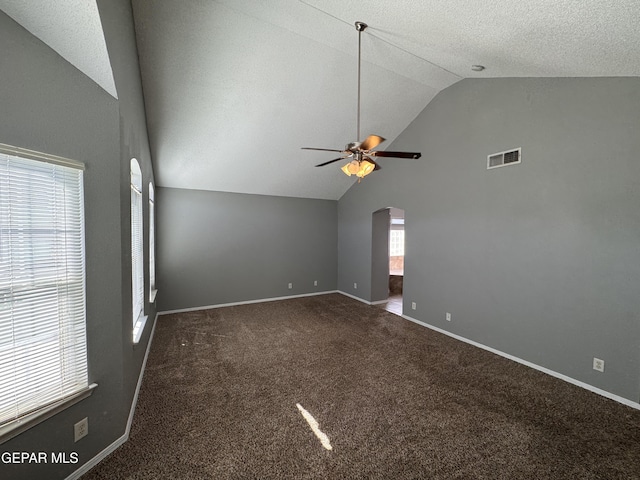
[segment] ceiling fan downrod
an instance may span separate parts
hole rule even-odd
[[[356,135],[357,142],[360,142],[360,102],[361,95],[360,91],[361,87],[361,34],[368,26],[365,22],[356,21],[355,24],[356,29],[358,32],[358,59],[357,82],[357,137]]]
[[[313,150],[337,152],[342,155],[338,158],[315,165],[315,167],[322,167],[347,158],[351,159],[348,164],[344,165],[341,170],[348,176],[355,175],[358,177],[358,182],[365,176],[376,170],[381,170],[380,165],[372,158],[377,157],[411,158],[416,159],[422,155],[418,152],[399,152],[379,151],[374,149],[386,140],[378,135],[369,135],[364,141],[360,141],[361,92],[361,65],[362,61],[361,54],[362,38],[362,33],[368,26],[366,23],[358,21],[355,25],[358,35],[358,56],[357,79],[357,141],[348,143],[343,150],[307,147],[301,147],[305,150]]]

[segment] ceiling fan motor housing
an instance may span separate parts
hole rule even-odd
[[[345,150],[348,151],[353,152],[353,153],[357,152],[362,142],[351,142],[346,145]]]

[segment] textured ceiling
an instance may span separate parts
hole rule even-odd
[[[0,9],[53,49],[61,56],[89,77],[116,99],[117,95],[97,7],[95,0],[57,0],[53,1],[19,0],[0,0]]]
[[[158,185],[164,186],[277,195],[338,199],[355,181],[339,172],[340,163],[317,169],[313,165],[339,156],[333,153],[301,151],[302,146],[341,148],[356,137],[357,33],[352,23],[362,20],[370,25],[363,35],[362,108],[362,137],[374,132],[388,139],[385,148],[419,113],[439,91],[465,77],[572,76],[640,76],[640,0],[502,0],[479,2],[464,0],[384,0],[133,0],[149,130]],[[393,168],[394,163],[414,160],[380,159],[383,168]],[[473,63],[487,66],[483,72],[470,71]]]
[[[181,1],[135,1],[134,9],[148,123],[157,183],[162,186],[302,197],[338,199],[354,181],[334,167],[314,168],[315,164],[340,156],[334,153],[301,151],[300,147],[311,146],[342,149],[347,143],[356,140],[357,50],[357,33],[354,27],[333,19],[313,8],[295,1],[245,2],[235,0],[228,3],[195,0],[186,4]],[[389,139],[396,137],[419,113],[437,92],[459,78],[364,34],[363,43],[362,134],[377,133]],[[366,61],[377,56],[394,63],[395,67],[381,67]]]
[[[331,152],[302,151],[299,147],[343,148],[346,143],[356,140],[356,103],[357,33],[352,23],[362,20],[370,25],[363,35],[362,106],[362,137],[374,133],[387,138],[384,148],[416,117],[439,91],[463,78],[567,76],[640,76],[640,0],[498,0],[479,2],[459,0],[132,0],[151,147],[158,186],[315,198],[338,199],[355,181],[341,174],[338,163],[320,169],[312,166],[335,157]],[[0,0],[1,8],[111,92],[91,71],[104,63],[105,54],[95,53],[94,41],[104,46],[103,32],[95,32],[97,11],[94,0],[38,1]],[[416,160],[384,159],[379,162],[385,170],[395,163]],[[81,61],[64,52],[67,45],[75,45]],[[87,18],[92,19],[91,33],[82,33]],[[473,63],[487,66],[483,72],[470,71]],[[402,149],[412,150],[417,147],[403,144]],[[53,31],[53,40],[44,38]]]

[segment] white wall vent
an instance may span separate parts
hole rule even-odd
[[[488,155],[487,160],[487,169],[490,169],[510,165],[517,164],[521,163],[521,148],[515,149]]]

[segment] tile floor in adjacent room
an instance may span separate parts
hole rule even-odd
[[[397,315],[402,315],[403,303],[403,298],[401,294],[397,294],[389,297],[387,302],[379,305],[387,311],[393,313]]]

